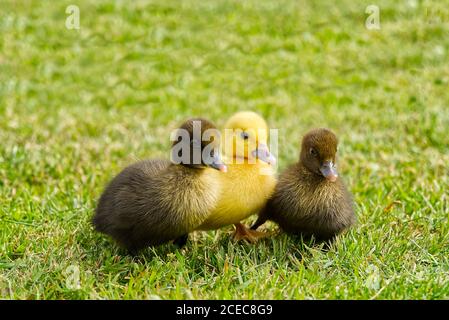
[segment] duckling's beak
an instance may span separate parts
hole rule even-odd
[[[324,161],[320,168],[320,171],[323,176],[327,179],[332,182],[334,182],[337,180],[338,176],[337,170],[336,167],[332,161]]]
[[[269,151],[268,146],[264,144],[260,144],[257,148],[258,149],[253,150],[252,153],[251,153],[254,158],[257,158],[269,164],[274,166],[276,163],[276,159]]]
[[[222,161],[220,158],[221,157],[213,157],[212,162],[209,164],[207,165],[212,168],[213,168],[222,172],[227,172],[227,167]]]

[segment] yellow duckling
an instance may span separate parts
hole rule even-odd
[[[222,135],[223,139],[222,145],[224,150],[224,155],[223,159],[227,167],[227,173],[218,176],[222,190],[215,208],[197,230],[208,230],[217,229],[232,224],[237,228],[234,237],[237,241],[243,239],[253,242],[267,234],[249,229],[239,222],[259,212],[264,206],[268,198],[272,195],[277,181],[274,166],[276,160],[268,148],[268,128],[264,118],[253,112],[246,111],[236,113],[226,122],[224,131]]]

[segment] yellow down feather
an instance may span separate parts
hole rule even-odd
[[[230,118],[225,125],[225,129],[232,130],[232,134],[223,132],[224,144],[223,142],[224,156],[228,172],[218,175],[221,188],[221,192],[216,207],[198,229],[204,230],[218,229],[224,226],[237,223],[258,212],[265,204],[267,200],[273,193],[276,183],[276,174],[274,168],[270,165],[258,159],[251,158],[251,151],[258,146],[268,144],[268,128],[265,120],[256,113],[247,111],[237,113]],[[242,131],[248,136],[245,140],[242,137]]]

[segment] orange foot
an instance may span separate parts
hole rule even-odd
[[[251,243],[255,243],[256,242],[260,239],[265,238],[271,235],[271,233],[264,232],[260,232],[255,230],[252,230],[246,227],[242,224],[240,223],[236,223],[238,224],[235,224],[236,229],[233,237],[235,241],[245,240]]]

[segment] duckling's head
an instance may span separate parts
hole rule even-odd
[[[330,181],[335,182],[338,177],[336,166],[336,156],[338,140],[335,134],[327,128],[318,128],[310,131],[303,137],[300,158],[301,163],[310,171],[324,177]]]
[[[235,114],[229,118],[225,125],[224,144],[225,154],[235,159],[241,159],[245,162],[248,162],[260,160],[269,164],[274,165],[277,159],[269,152],[268,143],[268,127],[265,121],[261,116],[254,112],[248,111],[243,111]]]
[[[172,162],[178,164],[193,168],[203,168],[210,167],[226,173],[227,168],[222,161],[220,155],[220,133],[213,123],[203,118],[191,118],[183,123],[172,135],[171,140],[173,141],[171,157]]]

